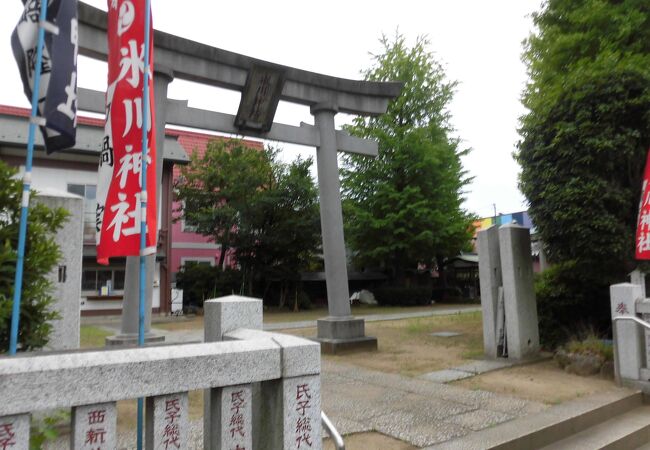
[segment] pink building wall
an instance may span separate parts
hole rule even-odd
[[[220,249],[218,244],[210,242],[208,238],[196,233],[185,230],[183,220],[178,220],[173,223],[171,236],[172,248],[170,261],[172,274],[177,272],[185,261],[209,262],[213,265],[217,263],[220,256]],[[196,153],[202,156],[206,149],[208,141],[227,138],[202,133],[170,129],[167,134],[178,136],[178,142],[190,156]],[[180,217],[180,202],[174,201],[172,217],[176,219]],[[243,140],[249,147],[261,150],[264,145],[260,142]],[[234,265],[233,251],[229,250],[225,258],[226,265]],[[174,169],[174,182],[180,176],[181,170],[177,165]]]

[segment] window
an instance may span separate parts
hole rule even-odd
[[[181,266],[192,265],[204,265],[215,266],[215,257],[181,257]]]
[[[116,291],[123,291],[124,287],[125,269],[89,268],[84,268],[82,271],[82,291],[93,291],[94,294],[101,294],[102,288],[106,288],[105,290],[107,295],[112,295]]]
[[[96,224],[96,207],[97,203],[96,198],[96,185],[74,184],[68,184],[68,192],[78,195],[84,198],[84,241],[94,240]]]

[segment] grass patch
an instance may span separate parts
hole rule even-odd
[[[80,328],[80,348],[99,348],[105,346],[105,338],[114,334],[100,327],[87,325],[82,325]]]
[[[465,364],[468,356],[482,356],[483,349],[482,338],[482,321],[480,312],[469,312],[459,314],[366,323],[366,335],[377,337],[379,347],[377,352],[364,352],[340,355],[323,355],[324,358],[338,362],[354,364],[369,369],[409,376],[416,376],[429,372]],[[315,328],[288,330],[282,332],[308,337],[315,335]],[[453,331],[462,335],[447,338],[430,336],[429,334],[441,331]]]
[[[607,361],[613,361],[613,346],[605,342],[594,334],[590,334],[582,340],[575,338],[569,341],[564,347],[568,353],[585,354],[590,354],[602,356]]]

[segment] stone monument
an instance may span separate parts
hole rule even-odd
[[[538,320],[533,282],[533,275],[530,233],[528,228],[512,223],[499,227],[493,226],[478,233],[479,267],[483,321],[484,348],[486,356],[493,358],[505,356],[517,360],[536,356],[539,351],[539,339]]]
[[[58,265],[48,274],[48,280],[52,283],[55,302],[50,308],[60,314],[60,318],[52,322],[52,334],[46,348],[52,350],[70,350],[79,348],[82,257],[83,243],[83,199],[76,195],[52,189],[39,191],[35,200],[52,208],[62,208],[68,211],[69,215],[61,230],[53,236],[62,255]]]

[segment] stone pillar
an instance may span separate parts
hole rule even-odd
[[[114,345],[133,344],[137,343],[139,327],[139,291],[140,257],[136,256],[126,257],[125,285],[123,303],[122,301],[121,331],[119,335],[108,337],[106,341],[108,345]],[[156,132],[156,167],[157,193],[156,198],[149,198],[149,201],[156,201],[159,212],[161,207],[160,201],[161,197],[164,148],[165,135],[167,91],[169,83],[173,80],[173,71],[159,66],[155,68],[154,79],[155,118]],[[164,336],[151,333],[151,320],[152,298],[156,255],[145,256],[146,274],[145,315],[145,342],[159,342],[164,341]]]
[[[80,338],[80,313],[84,212],[84,202],[81,197],[65,192],[44,191],[38,194],[37,201],[46,205],[51,208],[63,208],[70,214],[63,226],[54,237],[62,256],[58,264],[48,276],[48,280],[52,283],[53,289],[52,295],[56,302],[50,308],[60,314],[60,318],[52,321],[52,333],[46,348],[50,350],[70,350],[79,348]]]
[[[6,449],[17,450],[30,450],[30,414],[19,414],[21,415],[1,416],[0,419],[0,444],[4,444]]]
[[[640,370],[643,366],[645,356],[644,333],[639,325],[630,321],[615,321],[613,325],[614,343],[615,347],[614,352],[616,377],[619,382],[624,379],[631,380],[639,380]],[[635,315],[637,300],[642,299],[642,289],[640,285],[628,283],[623,283],[610,286],[611,318],[622,315]]]
[[[289,449],[300,449],[304,448],[317,449],[322,449],[322,433],[320,415],[321,409],[320,386],[320,376],[305,376],[280,379],[262,383],[260,404],[267,406],[265,416],[261,422],[259,431],[256,435],[253,448],[262,450]]]
[[[180,393],[151,397],[146,398],[146,421],[145,446],[146,450],[163,449],[191,449],[189,438],[189,399],[187,391]]]
[[[338,163],[338,151],[334,118],[338,110],[335,105],[322,103],[311,107],[311,112],[314,116],[320,139],[320,145],[317,149],[317,164],[320,206],[320,213],[329,316],[317,321],[317,338],[321,343],[323,352],[336,353],[342,350],[361,348],[373,350],[377,348],[377,338],[365,337],[364,319],[357,319],[351,316],[348,285],[347,262],[344,239]]]
[[[71,422],[72,420],[71,441],[71,449],[78,450],[94,450],[100,448],[113,449],[117,448],[117,411],[115,402],[97,404],[80,406],[73,408]]]
[[[253,448],[252,417],[252,386],[248,384],[217,389],[211,389],[212,393],[210,403],[213,405],[209,432],[211,436],[210,446],[205,446],[204,449],[233,449],[237,448],[246,449]]]
[[[538,320],[533,281],[533,275],[530,234],[529,229],[513,223],[499,227],[499,242],[504,294],[508,358],[521,359],[537,355],[539,351],[539,341]]]
[[[492,226],[478,233],[479,276],[480,278],[481,300],[483,328],[484,351],[486,356],[490,358],[497,358],[497,315],[498,291],[502,283],[501,263],[499,245],[499,235],[497,226]]]
[[[253,397],[259,396],[259,386],[246,385],[234,387],[206,389],[204,395],[204,450],[214,450],[229,448],[225,444],[247,442],[246,446],[240,448],[251,448],[253,419],[251,406],[253,402]],[[204,301],[204,342],[215,342],[222,341],[225,334],[240,328],[261,330],[263,317],[262,300],[246,297],[235,295]],[[248,405],[239,405],[241,410],[235,414],[235,419],[239,420],[240,413],[243,427],[237,432],[237,426],[231,434],[229,426],[230,421],[225,422],[224,418],[233,419],[233,395],[240,391],[245,391],[241,396]]]

